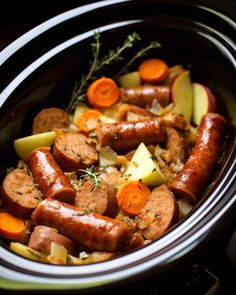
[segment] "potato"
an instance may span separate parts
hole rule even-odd
[[[157,186],[165,182],[166,180],[159,167],[158,164],[149,151],[146,146],[142,143],[141,143],[135,152],[131,160],[125,173],[124,172],[124,177],[128,179],[129,180],[140,180],[140,179],[147,185],[152,187]]]
[[[48,262],[52,264],[66,264],[67,260],[67,249],[62,245],[56,243],[52,241],[51,244],[51,249],[50,254],[47,258]]]
[[[131,72],[123,75],[118,78],[118,83],[119,83],[121,87],[125,88],[129,88],[134,87],[141,86],[141,79],[138,72],[137,71],[135,72]]]
[[[22,160],[27,161],[31,151],[38,147],[48,146],[52,145],[55,139],[55,132],[53,131],[49,131],[51,132],[47,132],[33,135],[17,139],[14,142],[14,146],[15,150],[18,155]]]
[[[35,250],[21,243],[17,242],[11,242],[10,245],[10,250],[11,250],[19,255],[32,260],[43,262],[47,262],[47,255],[46,255]]]

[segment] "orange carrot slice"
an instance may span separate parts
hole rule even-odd
[[[112,105],[118,101],[119,97],[119,89],[117,85],[114,80],[113,80],[109,78],[103,77],[94,81],[89,87],[87,91],[87,95],[89,102],[92,106],[99,107],[108,107]]]
[[[95,129],[98,122],[99,122],[99,118],[102,114],[102,113],[96,110],[88,110],[81,114],[79,118],[77,119],[76,124],[82,133],[87,134],[94,130]]]
[[[163,60],[154,58],[152,59],[148,59],[142,62],[139,67],[138,71],[140,76],[143,81],[149,83],[153,83],[161,81],[165,79],[168,74],[169,68],[169,67]]]
[[[24,220],[21,219],[10,214],[6,212],[1,212],[0,215],[0,235],[5,238],[8,239],[13,240],[17,240],[21,239],[24,233],[25,227],[25,225]]]
[[[129,215],[134,216],[139,214],[144,206],[151,192],[149,188],[148,188],[146,184],[139,180],[140,181],[128,181],[121,184],[118,189],[117,194],[117,198],[119,207],[126,213]]]

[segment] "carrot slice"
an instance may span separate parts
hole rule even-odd
[[[142,62],[139,67],[138,71],[140,76],[143,81],[149,83],[153,83],[164,80],[168,74],[169,68],[169,67],[163,60],[154,58],[152,59],[148,59]]]
[[[99,122],[99,118],[102,114],[102,113],[96,110],[88,110],[81,114],[79,118],[77,119],[76,124],[78,128],[79,128],[81,132],[87,134],[96,128],[97,123]]]
[[[117,85],[114,80],[113,80],[109,78],[103,77],[94,81],[89,87],[87,91],[87,95],[89,102],[92,106],[99,107],[108,107],[112,105],[118,101],[119,97],[119,89]]]
[[[134,216],[139,214],[144,206],[151,192],[149,188],[147,187],[145,183],[140,180],[138,181],[130,181],[122,183],[119,187],[117,193],[117,198],[119,207],[126,213],[129,215]]]
[[[0,235],[5,238],[8,239],[13,240],[17,240],[21,239],[24,233],[25,228],[25,224],[23,220],[10,214],[6,212],[1,212],[0,215]]]

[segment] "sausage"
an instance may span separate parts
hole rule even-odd
[[[167,113],[163,115],[160,119],[162,124],[165,126],[166,126],[181,130],[188,130],[190,125],[186,118],[182,116],[171,112],[167,112]]]
[[[72,255],[75,253],[74,249],[74,245],[72,241],[66,237],[58,233],[56,229],[49,227],[40,225],[35,227],[33,232],[31,234],[28,245],[31,248],[35,250],[48,255],[51,251],[51,242],[54,242],[63,246],[67,249],[68,253]]]
[[[164,141],[165,139],[165,133],[160,121],[156,119],[156,120],[137,121],[127,122],[128,121],[114,123],[110,124],[105,124],[99,123],[97,126],[96,131],[98,143],[98,148],[109,145],[113,150],[118,151],[134,149],[142,142],[147,145],[151,144],[155,145]]]
[[[63,235],[87,248],[91,250],[114,252],[120,250],[125,244],[129,238],[130,234],[130,228],[126,225],[112,218],[93,213],[86,213],[77,207],[49,198],[41,202],[32,214],[33,223],[44,225],[55,228]]]
[[[147,202],[138,217],[139,219],[138,223],[138,227],[143,235],[147,239],[154,240],[163,235],[170,226],[177,220],[178,216],[178,206],[176,201],[172,193],[165,184],[163,184],[153,190],[149,197]]]
[[[224,136],[224,132],[226,123],[225,119],[221,115],[214,113],[207,113],[202,119],[198,130],[197,139],[193,151],[191,155],[182,169],[176,177],[170,182],[169,187],[174,193],[177,197],[186,199],[191,203],[195,204],[200,197],[209,182],[209,181],[213,174],[217,161],[219,157]]]
[[[107,183],[109,183],[112,187],[117,189],[119,186],[124,180],[123,176],[122,178],[122,174],[116,167],[112,166],[110,166],[105,168],[104,168],[99,176],[99,178]]]
[[[169,104],[170,94],[170,88],[167,86],[163,86],[143,85],[145,86],[141,86],[130,88],[120,88],[120,101],[124,103],[132,104],[137,105],[141,107],[144,107],[148,105],[151,106],[153,101],[156,100],[164,107],[168,105]]]
[[[68,131],[64,131],[66,132],[60,131],[62,132],[57,133],[53,149],[53,155],[57,162],[62,168],[64,171],[69,172],[75,171],[79,169],[83,169],[92,165],[97,162],[98,158],[98,154],[96,148],[94,144],[88,144],[88,138],[84,135],[76,132]]]
[[[117,114],[116,116],[118,121],[127,121],[128,119],[127,120],[128,113],[132,113],[136,114],[139,118],[140,119],[149,119],[153,117],[153,116],[151,113],[144,109],[138,106],[130,104],[121,104],[118,109]]]
[[[73,203],[76,195],[76,191],[72,187],[70,182],[56,162],[51,153],[49,147],[41,147],[32,151],[30,155],[28,160],[28,164],[35,182],[38,183],[40,189],[42,193],[44,198],[48,198],[49,197],[57,199],[69,203]]]
[[[68,114],[63,110],[59,108],[45,108],[38,113],[34,119],[32,127],[32,134],[36,134],[50,131],[54,129],[55,128],[68,128],[70,124],[70,122]]]
[[[33,178],[23,169],[18,169],[18,168],[7,174],[1,186],[1,197],[4,207],[12,214],[21,218],[29,218],[33,211],[42,200],[41,193],[36,187],[34,183]]]
[[[95,187],[93,190],[93,183],[91,180],[87,180],[79,186],[77,191],[74,205],[87,212],[91,212],[112,217],[116,215],[118,209],[118,205],[116,197],[116,193],[113,187],[109,184],[102,180],[99,180],[100,184],[100,187]]]
[[[183,136],[176,130],[174,128],[166,127],[166,148],[169,152],[170,153],[171,161],[172,162],[178,165],[185,162],[186,158],[186,153],[185,142]]]

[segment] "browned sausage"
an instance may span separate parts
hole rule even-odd
[[[108,166],[110,167],[107,167],[102,170],[100,176],[99,174],[99,179],[101,179],[110,184],[113,188],[117,189],[119,186],[124,180],[124,177],[123,179],[122,174],[117,168],[113,166]]]
[[[2,201],[5,208],[11,213],[16,216],[23,218],[29,218],[33,211],[37,206],[42,199],[40,191],[36,187],[31,176],[23,169],[18,169],[18,168],[7,174],[3,182],[1,187],[1,191]]]
[[[117,151],[128,150],[136,148],[142,142],[147,145],[152,144],[157,144],[163,142],[165,139],[165,133],[162,125],[159,120],[147,120],[145,121],[120,122],[109,124],[98,124],[96,130],[98,142],[99,147],[110,146],[113,150]]]
[[[171,112],[168,112],[160,118],[161,122],[163,125],[177,129],[184,130],[188,130],[189,128],[189,124],[185,117],[182,116]]]
[[[155,99],[164,107],[168,105],[169,104],[170,92],[170,88],[167,86],[163,86],[143,85],[145,86],[140,86],[132,88],[120,88],[120,101],[125,103],[137,105],[143,107],[147,105],[152,105],[152,103]]]
[[[113,187],[109,184],[102,180],[100,180],[100,187],[95,187],[93,190],[93,183],[91,180],[87,180],[79,186],[77,191],[74,205],[87,212],[91,212],[112,217],[116,215],[118,209],[118,205],[116,197],[116,193]]]
[[[128,113],[132,113],[136,114],[139,118],[140,119],[149,119],[153,117],[153,116],[151,113],[144,109],[138,106],[130,104],[121,104],[118,109],[116,117],[117,117],[118,121],[127,121],[127,117]]]
[[[59,108],[45,108],[37,114],[33,122],[32,130],[32,134],[36,134],[53,130],[55,128],[68,128],[70,124],[70,122],[68,114],[63,110]]]
[[[41,202],[32,214],[32,219],[34,223],[44,225],[55,228],[63,235],[67,236],[68,238],[77,242],[87,248],[92,250],[113,252],[121,249],[130,237],[130,228],[126,225],[112,218],[93,213],[87,213],[74,206],[49,198]]]
[[[38,183],[40,189],[42,193],[44,198],[48,198],[49,197],[57,199],[69,203],[73,203],[75,198],[76,192],[72,187],[70,182],[56,162],[51,153],[49,147],[42,147],[36,149],[31,152],[28,162],[32,175],[36,183]]]
[[[219,157],[223,141],[226,122],[224,118],[220,115],[215,113],[208,113],[202,118],[201,123],[199,127],[196,144],[195,145],[192,154],[189,158],[184,166],[177,176],[173,179],[169,185],[169,188],[173,191],[175,195],[181,198],[185,198],[191,202],[196,203],[199,198],[209,182],[210,178],[211,178],[216,164]]]
[[[170,153],[171,161],[172,162],[178,165],[184,163],[186,159],[186,153],[185,142],[183,136],[176,130],[174,128],[166,127],[166,148],[169,152]]]
[[[74,245],[72,241],[66,237],[58,233],[56,229],[49,227],[40,225],[35,227],[30,237],[28,245],[31,248],[35,250],[46,254],[50,254],[51,246],[51,242],[54,242],[63,246],[67,249],[68,253],[73,255],[74,253]]]
[[[84,135],[76,132],[72,132],[68,131],[64,132],[63,131],[57,133],[54,145],[53,151],[53,155],[57,162],[62,168],[64,171],[69,172],[75,171],[75,170],[92,166],[98,159],[98,155],[94,144],[88,144],[88,138]]]
[[[143,235],[146,239],[154,240],[163,235],[170,226],[177,220],[178,216],[178,206],[176,201],[171,191],[164,184],[154,189],[149,197],[147,202],[145,206],[141,212],[139,216],[138,226],[141,231]]]

